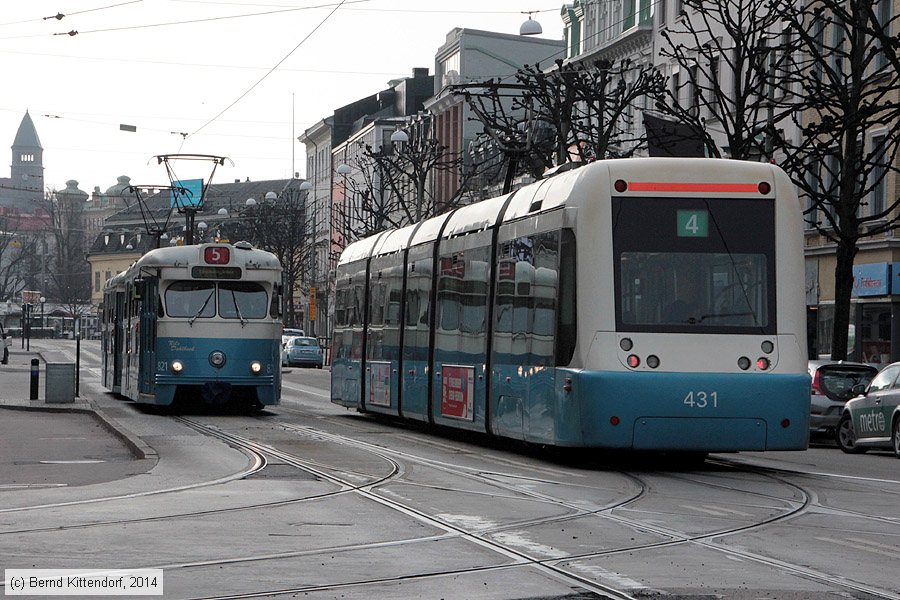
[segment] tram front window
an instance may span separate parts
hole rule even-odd
[[[690,198],[614,197],[612,211],[616,285],[616,326],[618,331],[653,332],[773,334],[777,329],[775,306],[775,224],[774,202],[766,199],[736,198]]]
[[[165,293],[165,305],[168,316],[173,317],[196,318],[210,318],[215,316],[216,307],[214,299],[215,289],[215,283],[207,281],[177,281],[168,286]]]
[[[682,329],[733,327],[765,328],[768,323],[768,303],[766,263],[765,255],[626,252],[621,255],[621,321],[624,326],[658,326]]]
[[[260,284],[255,282],[219,282],[219,316],[228,319],[257,319],[266,317],[268,305],[266,292]]]

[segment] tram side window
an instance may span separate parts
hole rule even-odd
[[[177,281],[169,285],[165,293],[165,301],[167,314],[171,317],[202,318],[210,318],[215,316],[215,283],[208,281]]]
[[[268,298],[265,290],[262,285],[256,282],[223,281],[218,283],[219,291],[218,296],[219,314],[222,318],[231,319],[257,319],[266,317],[268,306]]]
[[[404,347],[404,358],[417,361],[426,360],[428,352],[429,338],[431,277],[430,259],[419,259],[411,262],[407,272],[407,291],[406,295]]]
[[[491,250],[487,247],[470,249],[441,257],[436,320],[438,324],[438,335],[436,339],[436,348],[445,351],[458,351],[467,355],[466,360],[484,351],[488,294],[488,262]]]
[[[559,310],[557,316],[556,353],[556,366],[565,366],[570,363],[574,355],[576,340],[576,290],[575,239],[574,232],[570,229],[564,229],[561,233],[559,273]]]
[[[534,278],[531,297],[531,321],[528,334],[531,364],[543,366],[554,364],[554,339],[557,321],[557,304],[559,277],[559,232],[553,231],[534,236]]]
[[[345,331],[348,325],[349,319],[349,294],[345,283],[339,280],[336,285],[335,310],[335,325],[333,345],[336,354],[336,358],[349,358],[349,349],[344,345],[345,337]]]
[[[382,279],[378,278],[378,274],[375,273],[369,288],[369,309],[368,332],[366,344],[367,358],[379,360],[384,358],[383,338],[385,299],[385,285]]]

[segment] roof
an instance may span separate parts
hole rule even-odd
[[[298,188],[303,181],[299,179],[282,179],[280,180],[246,181],[223,184],[211,184],[205,196],[203,210],[197,214],[204,215],[215,215],[220,208],[226,208],[230,212],[244,207],[247,198],[254,198],[259,202],[263,201],[267,192],[279,193],[288,188]],[[128,203],[128,207],[109,217],[104,225],[108,228],[114,228],[118,225],[131,226],[137,223],[143,224],[141,209],[134,196],[123,191],[122,193]],[[160,224],[165,222],[167,213],[171,210],[170,205],[169,189],[162,192],[154,194],[145,199],[145,205]],[[169,223],[172,227],[181,218],[173,216]]]
[[[40,142],[36,129],[28,111],[27,110],[19,126],[12,148],[21,147],[31,147],[43,149]]]

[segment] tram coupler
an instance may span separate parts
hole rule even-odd
[[[30,400],[38,400],[40,361],[38,358],[31,358],[30,381]]]

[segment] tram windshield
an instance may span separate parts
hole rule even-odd
[[[662,325],[694,327],[765,327],[768,321],[767,306],[767,284],[765,255],[755,254],[712,254],[627,252],[621,255],[621,301],[623,308],[621,319],[623,325]]]
[[[268,308],[266,292],[260,284],[255,282],[241,282],[229,281],[218,283],[219,315],[224,318],[231,319],[244,319],[265,318]]]
[[[768,200],[727,198],[613,198],[613,242],[616,259],[617,329],[621,331],[708,333],[773,333],[775,329],[774,203]]]
[[[226,281],[192,281],[175,281],[166,288],[164,296],[166,314],[170,317],[188,318],[193,319],[215,317],[217,313],[222,318],[243,320],[266,318],[268,310],[268,296],[263,286],[256,282]]]

